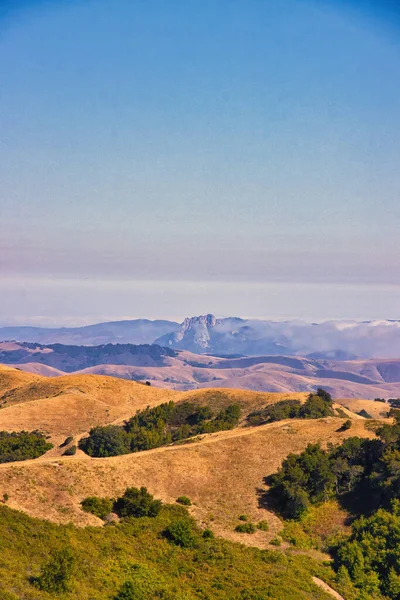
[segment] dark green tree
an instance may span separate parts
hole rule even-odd
[[[145,487],[138,488],[130,487],[132,488],[127,488],[124,494],[114,502],[113,509],[120,517],[135,517],[137,518],[146,516],[150,517],[154,517],[158,515],[161,509],[162,504],[160,500],[155,500],[153,496],[149,493]]]

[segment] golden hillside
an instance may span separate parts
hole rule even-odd
[[[3,407],[0,412],[0,429],[9,431],[38,429],[49,435],[54,443],[59,444],[67,435],[80,436],[96,425],[120,423],[134,415],[137,410],[172,400],[176,402],[187,400],[212,405],[216,410],[233,402],[239,403],[245,414],[262,407],[269,403],[288,398],[305,399],[306,393],[279,394],[238,390],[197,390],[189,392],[182,392],[151,387],[135,382],[101,375],[67,375],[59,377],[50,377],[38,376],[0,365],[0,405]]]
[[[284,421],[253,428],[244,428],[207,435],[201,441],[182,445],[164,447],[128,455],[102,459],[89,458],[82,453],[73,457],[54,458],[46,457],[30,461],[0,465],[0,494],[7,493],[9,497],[8,505],[34,516],[58,522],[72,522],[81,525],[102,523],[95,517],[82,511],[79,504],[84,497],[95,495],[114,497],[123,492],[126,487],[145,485],[156,497],[171,503],[180,495],[188,495],[194,504],[191,511],[199,521],[210,526],[219,535],[253,545],[265,545],[281,527],[279,519],[271,513],[258,507],[257,490],[265,489],[263,478],[276,471],[289,452],[300,452],[309,442],[336,443],[352,435],[372,437],[373,433],[364,428],[365,420],[356,420],[349,431],[342,433],[337,431],[344,420],[333,418],[319,420]],[[239,514],[248,514],[252,520],[267,519],[270,525],[270,533],[258,532],[248,540],[233,531]]]
[[[143,407],[156,405],[169,400],[198,402],[212,406],[216,411],[235,401],[240,404],[245,415],[270,403],[289,398],[306,399],[306,394],[281,394],[223,389],[201,390],[182,392],[150,387],[134,382],[97,375],[71,375],[52,378],[38,377],[0,366],[0,382],[3,400],[8,404],[0,410],[0,430],[42,430],[50,435],[55,447],[39,459],[0,465],[0,495],[9,494],[9,506],[22,510],[31,515],[59,522],[71,521],[80,525],[101,523],[97,518],[80,510],[80,500],[89,495],[117,497],[128,486],[146,486],[156,497],[171,503],[180,495],[188,495],[194,504],[191,510],[196,518],[224,537],[262,546],[277,533],[281,526],[278,518],[258,506],[257,491],[265,489],[263,478],[274,472],[289,453],[302,451],[309,442],[336,443],[350,436],[372,437],[373,433],[365,428],[366,420],[346,410],[353,421],[351,429],[345,432],[338,431],[344,419],[333,417],[316,420],[299,420],[283,421],[257,427],[244,427],[202,436],[195,441],[122,456],[102,459],[89,457],[79,450],[74,457],[61,457],[60,443],[68,436],[81,437],[93,426],[111,423],[121,423]],[[246,513],[254,520],[267,519],[270,524],[270,533],[257,532],[250,540],[233,531],[239,515]]]

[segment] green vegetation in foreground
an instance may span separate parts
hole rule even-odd
[[[12,462],[38,458],[54,446],[47,441],[44,435],[38,431],[28,432],[24,431],[11,433],[4,431],[0,431],[0,463]]]
[[[182,506],[163,506],[156,517],[126,518],[119,523],[100,527],[77,528],[38,520],[0,505],[0,599],[5,600],[47,600],[58,598],[66,600],[153,600],[157,598],[168,600],[261,600],[269,598],[276,600],[329,600],[329,596],[313,584],[310,576],[314,574],[332,583],[335,574],[329,566],[324,566],[305,556],[286,556],[279,552],[257,549],[215,538],[209,533],[200,531]]]
[[[89,437],[83,438],[79,443],[79,447],[90,456],[97,457],[107,457],[147,450],[183,440],[201,434],[231,429],[238,425],[240,417],[240,407],[236,404],[231,405],[214,415],[209,407],[197,405],[189,402],[175,403],[171,401],[152,408],[139,411],[121,427],[113,425],[93,428],[90,432]]]
[[[268,496],[277,510],[287,518],[296,519],[287,522],[283,536],[301,547],[314,546],[312,536],[306,533],[311,530],[309,516],[318,507],[323,508],[333,497],[358,518],[352,522],[350,537],[343,532],[326,538],[326,548],[334,558],[338,578],[343,582],[350,581],[356,586],[357,595],[346,595],[346,600],[364,600],[368,598],[400,600],[400,411],[392,411],[395,421],[393,425],[384,424],[376,432],[379,439],[371,440],[355,437],[349,438],[340,445],[323,450],[318,444],[311,444],[299,455],[292,454],[287,457],[278,473],[268,479],[271,486]]]
[[[253,426],[286,419],[293,419],[297,418],[304,419],[316,419],[334,415],[332,404],[332,399],[329,393],[324,390],[319,388],[315,394],[311,393],[304,404],[297,400],[285,400],[266,406],[264,409],[250,413],[247,418],[248,424]]]

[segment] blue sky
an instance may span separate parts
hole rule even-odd
[[[122,317],[181,317],[202,312],[276,318],[400,318],[400,257],[398,238],[400,217],[400,16],[393,2],[313,2],[305,0],[135,1],[122,0],[38,1],[5,3],[0,14],[0,287],[0,323],[75,323]]]

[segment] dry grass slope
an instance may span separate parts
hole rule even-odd
[[[257,491],[264,489],[263,479],[277,469],[289,452],[301,452],[309,442],[337,443],[349,436],[373,437],[373,433],[365,428],[365,420],[359,417],[354,419],[351,429],[343,433],[338,431],[344,419],[331,417],[323,419],[282,421],[254,428],[245,427],[203,436],[194,442],[105,459],[90,458],[79,451],[75,457],[60,457],[62,450],[55,448],[42,458],[30,461],[0,465],[0,495],[9,494],[9,507],[22,510],[33,516],[59,522],[71,521],[79,525],[102,524],[97,518],[80,510],[80,500],[90,495],[116,497],[127,487],[145,485],[156,497],[171,503],[180,495],[189,496],[193,501],[192,513],[202,523],[227,538],[262,547],[280,531],[281,524],[278,518],[258,506]],[[38,428],[49,433],[57,446],[68,435],[81,436],[94,425],[121,422],[134,414],[137,409],[155,405],[169,400],[198,402],[218,409],[237,401],[245,414],[282,399],[295,398],[304,401],[307,394],[278,394],[233,390],[199,390],[188,392],[179,392],[150,387],[133,382],[103,376],[73,375],[48,379],[1,367],[0,378],[3,394],[12,389],[10,406],[0,410],[0,429],[15,430]],[[249,537],[234,532],[240,514],[247,514],[255,522],[265,518],[271,527],[268,533],[260,531]]]

